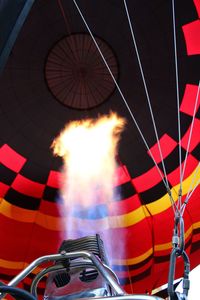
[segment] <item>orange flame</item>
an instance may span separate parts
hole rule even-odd
[[[68,204],[72,205],[74,204],[86,207],[92,204],[101,202],[106,200],[109,201],[113,199],[113,186],[115,182],[115,174],[116,164],[115,157],[117,150],[117,146],[120,138],[120,134],[125,124],[125,120],[117,115],[116,113],[112,113],[109,115],[103,116],[95,120],[91,119],[70,122],[52,143],[53,152],[54,154],[63,158],[64,162],[65,181],[62,188],[62,193],[64,198]]]

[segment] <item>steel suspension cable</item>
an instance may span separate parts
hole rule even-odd
[[[200,183],[200,177],[192,191],[190,193],[187,198],[187,204],[189,200],[196,189]]]
[[[193,175],[193,177],[191,181],[190,186],[188,190],[188,192],[186,196],[185,200],[182,205],[181,210],[181,214],[183,217],[184,211],[185,209],[187,204],[193,193],[199,184],[200,182],[200,178],[197,182],[193,189],[192,188],[196,179],[198,172],[200,169],[200,162],[199,162],[195,171]]]
[[[186,151],[184,164],[182,172],[182,182],[183,180],[186,166],[189,150],[189,149],[191,142],[192,135],[194,124],[195,117],[197,110],[197,106],[199,97],[200,87],[200,82],[199,80],[198,88],[196,96],[194,108],[193,113],[191,126],[189,134],[187,146]]]
[[[85,18],[82,13],[80,8],[77,3],[76,0],[72,0],[80,16],[90,35],[102,59],[117,89],[134,123],[150,155],[150,156],[154,163],[163,182],[169,195],[171,203],[173,208],[174,214],[176,213],[177,209],[177,207],[175,201],[174,201],[172,196],[171,191],[164,178],[162,173],[158,166],[157,162],[155,160],[148,144],[146,140],[132,111],[131,110],[125,97],[113,74],[101,50],[89,26]]]
[[[181,144],[181,131],[180,112],[180,108],[179,110],[180,105],[179,86],[178,66],[177,50],[176,39],[176,24],[175,13],[174,0],[172,0],[172,6],[173,24],[173,33],[174,49],[174,53],[175,69],[176,87],[177,108],[178,129],[179,150],[179,159],[180,177],[180,184],[179,195],[179,199],[178,203],[180,209],[181,206],[182,188],[182,163]]]
[[[162,152],[159,139],[158,137],[157,126],[156,128],[155,118],[153,112],[150,98],[148,90],[144,73],[142,63],[140,57],[134,32],[132,23],[130,19],[130,16],[126,1],[127,0],[123,0],[127,17],[131,34],[132,39],[133,41],[134,47],[136,54],[142,79],[147,100],[153,126],[156,139],[158,146],[160,156],[164,174],[165,179],[167,187],[169,188],[169,185],[167,177],[166,170],[165,166]]]

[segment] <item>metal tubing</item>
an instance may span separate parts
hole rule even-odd
[[[170,264],[168,280],[168,293],[170,297],[171,300],[176,300],[177,298],[177,294],[174,289],[174,279],[175,275],[176,261],[177,257],[182,257],[184,262],[184,266],[183,283],[183,293],[178,296],[182,297],[184,300],[184,297],[187,298],[189,287],[189,281],[190,263],[189,258],[185,251],[181,252],[179,248],[173,248],[170,258]]]
[[[102,300],[162,300],[164,299],[156,296],[145,295],[139,294],[135,294],[137,295],[127,295],[113,296],[105,297],[101,298],[103,297],[93,298],[94,297],[90,298],[84,298],[84,300],[97,300],[95,299]],[[82,299],[78,298],[75,300],[82,300],[83,298]]]
[[[62,254],[53,254],[55,255],[50,255],[39,257],[39,258],[35,260],[29,265],[21,272],[8,283],[8,286],[15,286],[29,274],[38,266],[43,263],[49,261],[53,261],[57,260],[64,259],[67,257]]]
[[[33,296],[37,297],[37,287],[40,280],[46,275],[51,272],[63,270],[63,269],[65,270],[66,269],[63,265],[59,264],[61,265],[54,265],[45,269],[44,269],[37,274],[32,281],[32,282],[31,286],[30,291]]]
[[[93,262],[93,263],[96,267],[105,280],[106,280],[116,293],[118,295],[123,295],[127,294],[125,292],[120,286],[113,278],[109,272],[104,266],[102,262],[93,254],[85,251],[80,251],[78,252],[68,252],[70,253],[63,252],[60,254],[49,255],[41,257],[32,262],[31,264],[20,273],[12,280],[8,283],[8,286],[15,286],[22,280],[30,273],[39,265],[42,263],[49,261],[58,261],[67,259],[83,257],[81,258],[87,258]]]
[[[4,285],[6,286],[0,286],[0,288],[1,298],[5,296],[7,294],[11,295],[12,296],[17,299],[26,300],[36,300],[36,299],[33,295],[26,291],[22,289],[14,287],[8,286]]]
[[[62,264],[58,264],[46,268],[39,272],[34,278],[31,285],[30,291],[36,298],[37,296],[37,287],[40,280],[46,275],[52,272],[63,270],[66,270],[66,266],[65,268]],[[91,262],[85,262],[85,264],[81,264],[81,268],[93,267],[93,268],[97,269],[97,267]],[[116,281],[117,282],[119,283],[119,281],[115,273],[106,265],[103,266],[111,273],[111,274]],[[74,269],[75,268],[80,267],[80,264],[73,263],[71,264],[70,262],[70,269]]]
[[[170,297],[170,299],[174,299],[175,295],[174,288],[173,282],[174,284],[174,276],[175,272],[176,258],[177,248],[174,248],[171,253],[170,260],[169,272],[168,279],[168,293]]]
[[[180,224],[180,247],[179,245],[180,249],[180,250],[181,255],[184,251],[185,246],[184,235],[184,231],[185,233],[184,228],[184,222],[182,217],[180,217],[180,222],[179,220]]]
[[[7,39],[7,40],[5,43],[5,45],[0,54],[0,74],[1,74],[5,65],[16,40],[23,25],[31,9],[33,4],[34,4],[35,0],[26,0],[24,3],[23,8],[22,8],[20,13],[16,20],[11,32]],[[11,8],[12,10],[12,5],[14,1],[10,0]],[[19,3],[19,4],[23,1],[18,1]]]

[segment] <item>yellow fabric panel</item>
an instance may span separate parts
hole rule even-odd
[[[162,212],[171,207],[171,203],[168,194],[164,194],[166,195],[155,201],[123,215],[114,216],[110,216],[103,219],[91,220],[79,220],[79,224],[87,227],[94,226],[104,226],[105,230],[108,226],[111,228],[122,228],[132,226],[138,223],[150,215],[155,215]],[[0,207],[0,213],[5,216],[20,222],[35,223],[45,228],[52,230],[59,231],[64,224],[66,224],[66,220],[64,217],[60,217],[50,216],[43,213],[37,211],[33,211],[15,206],[9,203],[4,199],[1,198]],[[183,195],[186,195],[196,172],[195,170],[188,178],[183,181],[182,187],[183,191]],[[178,200],[177,192],[179,188],[179,184],[171,190],[174,201]],[[194,181],[194,185],[198,182],[200,178],[200,174],[199,173]],[[73,217],[70,221],[73,222],[77,222],[77,218]],[[105,221],[107,218],[107,222]]]

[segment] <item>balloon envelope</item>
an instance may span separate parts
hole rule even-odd
[[[119,195],[117,200],[107,204],[103,214],[92,218],[83,218],[82,223],[85,228],[93,226],[100,232],[102,222],[106,217],[110,222],[109,233],[111,238],[105,242],[112,250],[112,267],[119,277],[121,283],[128,292],[150,293],[155,288],[167,282],[174,216],[169,197],[160,174],[164,174],[162,163],[164,161],[169,184],[174,200],[178,198],[180,175],[180,162],[183,170],[187,152],[187,160],[183,180],[183,200],[190,188],[192,180],[198,181],[199,177],[198,167],[200,156],[199,145],[200,129],[198,88],[200,61],[200,8],[199,1],[188,0],[175,5],[177,46],[179,106],[181,125],[181,141],[179,141],[177,118],[177,97],[172,14],[171,4],[164,1],[127,1],[128,7],[147,88],[146,94],[136,51],[134,47],[123,1],[86,0],[77,2],[108,64],[113,75],[112,79],[73,2],[69,1],[35,1],[15,42],[0,79],[1,98],[0,103],[0,192],[1,200],[0,219],[1,229],[0,272],[1,280],[8,282],[33,260],[40,256],[56,252],[62,240],[66,238],[66,215],[60,194],[62,159],[53,156],[50,146],[56,136],[68,121],[95,117],[114,111],[127,120],[127,125],[121,137],[118,152],[117,184],[114,188]],[[199,264],[200,245],[199,188],[198,186],[188,203],[184,214],[186,250],[190,258],[192,268]],[[11,19],[12,0],[8,6],[3,7],[1,12],[6,19],[14,22],[6,25],[5,32],[8,38],[16,24],[18,13]],[[156,138],[148,103],[148,95],[150,99],[157,129],[158,141]],[[127,103],[150,149],[148,150],[127,108]],[[179,259],[176,268],[178,278],[183,272],[183,262]],[[23,281],[24,288],[30,285],[32,274]],[[156,168],[150,154],[150,150],[157,165]],[[193,119],[195,104],[197,113]],[[113,82],[113,78],[118,84],[118,89]],[[5,41],[0,48],[7,46]],[[159,152],[159,146],[162,150],[162,157]]]

